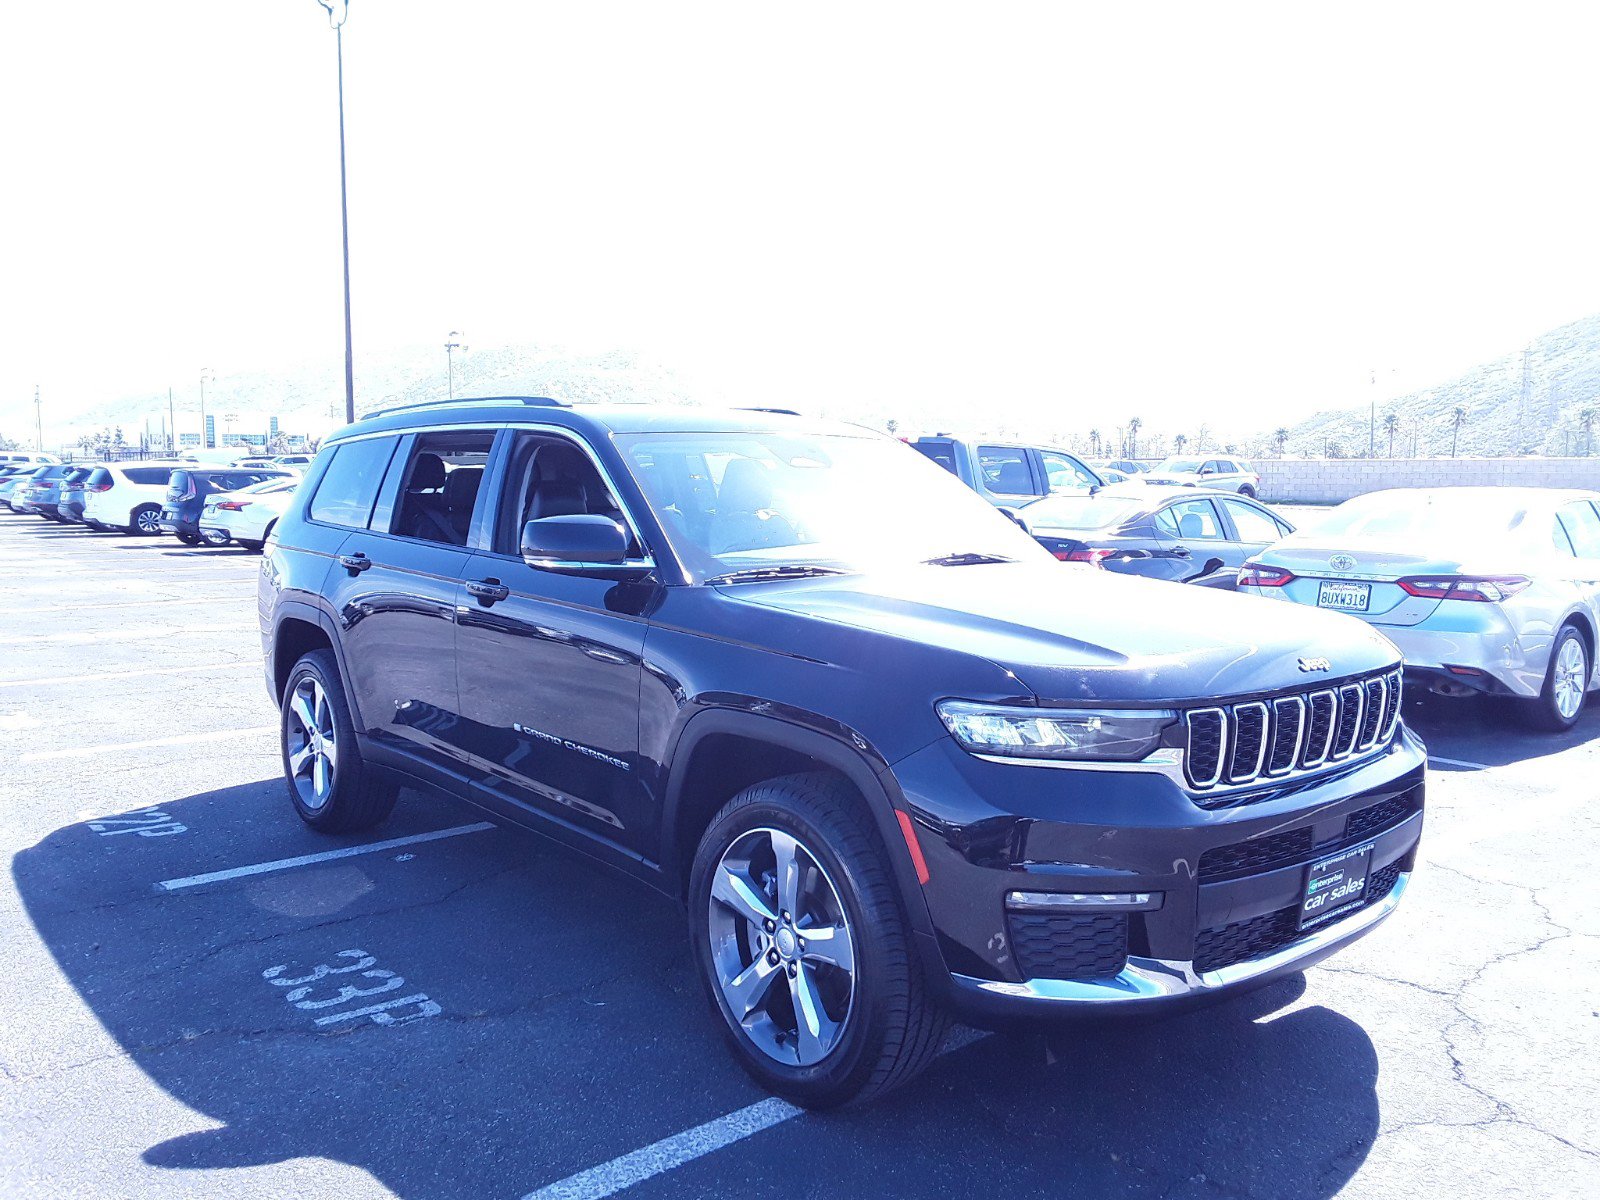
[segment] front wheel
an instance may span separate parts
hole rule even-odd
[[[382,822],[393,808],[398,792],[396,781],[366,763],[360,753],[338,669],[331,651],[318,649],[303,656],[292,669],[282,697],[280,737],[282,760],[289,797],[302,821],[322,832],[342,832],[364,829]]]
[[[160,523],[160,509],[152,505],[138,507],[131,515],[131,522],[126,531],[130,534],[149,536],[159,534],[161,530]]]
[[[187,533],[177,533],[175,536],[179,542],[187,546],[196,546],[200,544],[202,539],[199,535]]]
[[[937,1053],[949,1021],[926,992],[884,849],[858,795],[836,776],[796,775],[757,784],[740,793],[716,815],[700,842],[690,877],[690,923],[694,954],[714,1010],[741,1065],[765,1088],[805,1107],[828,1108],[869,1099],[902,1084],[920,1072]]]
[[[1526,702],[1525,714],[1530,725],[1544,731],[1563,732],[1575,726],[1581,714],[1592,672],[1592,662],[1587,644],[1576,628],[1569,625],[1563,627],[1556,637],[1545,682],[1539,698]]]

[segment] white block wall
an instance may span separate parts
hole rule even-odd
[[[1288,502],[1341,502],[1366,492],[1397,487],[1478,486],[1532,486],[1600,489],[1600,457],[1581,458],[1509,458],[1294,460],[1254,460],[1251,465],[1262,476],[1261,497],[1266,500]]]

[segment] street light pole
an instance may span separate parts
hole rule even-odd
[[[457,340],[463,335],[458,331],[450,331],[444,347],[447,352],[448,399],[453,400],[453,350],[458,349],[467,349],[467,345]]]
[[[36,419],[36,430],[37,450],[41,453],[43,452],[42,421],[42,404],[39,385],[36,384],[35,393]]]
[[[342,45],[342,27],[348,15],[348,0],[318,0],[319,4],[327,10],[330,22],[336,33],[339,138],[340,144],[340,181],[343,252],[344,323],[345,343],[345,413],[347,422],[355,422],[351,316],[346,157],[343,94]]]
[[[201,372],[199,379],[200,397],[200,441],[202,448],[210,448],[210,440],[207,436],[204,387],[208,378],[214,379],[214,373],[210,367],[204,367]]]

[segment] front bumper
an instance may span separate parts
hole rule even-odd
[[[1146,772],[1064,769],[980,761],[944,740],[893,766],[926,861],[930,881],[922,888],[933,932],[925,947],[930,977],[956,1011],[974,1023],[1172,1009],[1254,988],[1320,960],[1375,928],[1398,907],[1413,868],[1423,823],[1425,750],[1403,726],[1384,752],[1334,772],[1267,789],[1221,808],[1201,808],[1170,778]],[[1368,887],[1361,906],[1318,927],[1298,929],[1308,865],[1336,851],[1371,844]],[[1061,893],[1107,907],[1024,912],[1017,893]]]

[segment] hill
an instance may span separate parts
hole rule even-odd
[[[1466,410],[1457,438],[1456,454],[1464,456],[1540,455],[1580,455],[1600,450],[1600,318],[1598,314],[1546,333],[1519,352],[1488,362],[1450,382],[1377,404],[1376,439],[1378,456],[1390,453],[1385,417],[1392,413],[1400,420],[1393,440],[1395,456],[1449,456],[1456,407]],[[1289,428],[1286,444],[1288,454],[1306,457],[1365,457],[1369,442],[1369,412],[1364,408],[1319,413]],[[1271,432],[1253,442],[1251,452],[1266,454],[1277,448]]]

